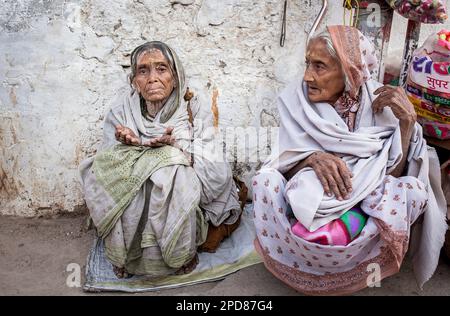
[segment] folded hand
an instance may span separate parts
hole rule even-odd
[[[323,186],[325,192],[329,197],[333,193],[338,200],[349,199],[352,191],[352,184],[351,177],[353,176],[346,164],[342,159],[332,154],[323,152],[316,152],[305,159],[305,165],[313,169]]]

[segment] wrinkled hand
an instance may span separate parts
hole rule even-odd
[[[155,147],[160,147],[165,145],[169,145],[174,146],[175,144],[175,137],[172,133],[174,128],[172,127],[168,127],[163,135],[149,140],[149,141],[143,143],[144,146]]]
[[[390,174],[395,177],[400,177],[403,173],[405,169],[409,150],[410,142],[414,129],[414,127],[417,117],[413,104],[409,100],[404,90],[400,87],[384,86],[375,91],[374,94],[379,96],[373,101],[373,112],[376,113],[382,112],[385,106],[389,106],[394,114],[399,120],[399,124],[401,135],[402,149],[403,155],[401,160],[395,168]]]
[[[413,104],[409,100],[403,88],[386,85],[379,88],[374,92],[375,95],[379,95],[373,102],[372,107],[374,113],[381,113],[384,107],[389,106],[392,110],[395,116],[399,119],[400,123],[408,123],[408,125],[414,124],[417,118],[417,116]]]
[[[328,196],[332,196],[332,192],[338,200],[349,199],[352,191],[352,184],[351,179],[353,176],[346,164],[342,159],[332,154],[321,152],[316,152],[305,159],[305,164],[313,169],[323,186],[325,192]]]
[[[114,128],[116,128],[115,136],[117,140],[124,144],[131,145],[140,145],[140,140],[130,128],[122,126],[123,125],[118,125]]]

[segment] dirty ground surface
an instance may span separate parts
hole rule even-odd
[[[83,292],[81,288],[71,288],[66,285],[66,280],[70,273],[66,271],[68,264],[75,263],[81,265],[83,282],[86,259],[94,239],[94,231],[85,229],[86,216],[64,216],[51,219],[36,218],[32,219],[5,217],[0,217],[0,295],[108,295],[112,294],[125,295],[205,295],[209,296],[238,295],[256,296],[275,295],[301,295],[285,285],[273,276],[260,264],[244,269],[228,276],[225,280],[169,290],[139,294],[109,293],[96,294]],[[417,288],[411,267],[410,260],[405,261],[400,273],[382,281],[380,288],[366,289],[353,295],[450,295],[450,265],[441,259],[440,263],[434,276],[425,286],[423,292]]]

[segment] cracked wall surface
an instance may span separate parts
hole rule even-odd
[[[255,132],[246,140],[249,152],[259,153],[262,160],[270,147],[270,139],[257,128],[277,126],[276,94],[302,71],[306,37],[313,23],[312,19],[320,10],[320,1],[289,1],[287,16],[287,32],[285,46],[279,46],[283,0],[258,1],[248,0],[79,0],[24,0],[12,1],[0,0],[0,214],[24,216],[46,215],[61,212],[72,212],[84,208],[78,177],[78,164],[86,157],[93,154],[102,134],[102,121],[110,103],[127,85],[130,52],[138,45],[149,40],[162,40],[175,48],[184,64],[190,88],[199,95],[203,106],[210,108],[213,90],[218,89],[219,126],[241,128],[255,127]],[[333,1],[321,25],[342,23],[341,1]],[[260,162],[233,162],[234,172],[248,181]],[[391,42],[394,48],[401,49],[403,42],[402,34],[393,34]],[[425,33],[441,27],[425,27]],[[404,28],[405,21],[398,21]]]

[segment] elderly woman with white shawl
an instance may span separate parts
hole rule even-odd
[[[269,271],[284,282],[299,291],[310,295],[347,294],[375,284],[382,279],[398,272],[409,246],[415,273],[420,288],[432,275],[437,265],[447,226],[445,219],[446,208],[440,184],[439,162],[435,150],[426,145],[412,105],[401,88],[382,85],[370,77],[377,66],[374,47],[356,28],[341,26],[330,26],[308,43],[306,55],[306,68],[303,78],[288,86],[279,96],[280,132],[278,145],[262,168],[253,178],[254,212],[257,235],[255,245]]]
[[[214,153],[207,151],[214,146],[206,146],[214,140],[207,128],[212,126],[212,117],[200,108],[198,101],[186,88],[184,70],[175,52],[163,42],[146,42],[131,53],[131,88],[113,104],[105,118],[103,142],[96,156],[83,162],[81,166],[81,175],[85,199],[98,234],[104,240],[105,252],[118,277],[125,277],[135,274],[141,275],[162,276],[177,273],[187,273],[193,270],[198,262],[197,247],[203,245],[208,235],[208,227],[225,227],[224,231],[229,234],[238,225],[241,212],[236,188],[229,165],[221,160],[216,161]]]

